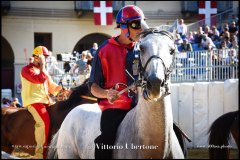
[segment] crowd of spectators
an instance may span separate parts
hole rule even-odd
[[[1,108],[7,107],[22,108],[22,105],[19,101],[17,97],[15,97],[11,100],[7,98],[3,98],[2,100],[2,104]]]
[[[239,29],[237,25],[235,25],[239,23],[238,20],[237,16],[233,15],[232,14],[232,18],[229,21],[222,24],[218,27],[213,25],[211,26],[206,25],[198,27],[198,30],[194,31],[188,31],[185,25],[183,19],[179,20],[179,23],[181,27],[177,27],[177,31],[175,43],[179,52],[185,52],[198,51],[207,50],[209,51],[214,50],[218,50],[217,54],[218,52],[217,58],[221,58],[220,56],[224,57],[223,52],[226,52],[225,59],[229,56],[235,56],[230,58],[235,60],[235,62],[238,61],[238,53],[239,45],[238,47],[239,37]]]
[[[197,31],[187,31],[186,33],[186,28],[184,33],[184,35],[181,29],[177,30],[178,34],[176,34],[176,39],[175,43],[178,47],[179,51],[181,52],[182,47],[181,46],[184,42],[185,38],[191,44],[193,51],[203,50],[220,49],[221,49],[221,45],[223,41],[226,42],[227,48],[231,48],[238,49],[238,44],[237,42],[239,41],[238,34],[239,30],[238,26],[235,25],[238,24],[238,20],[235,16],[232,20],[228,23],[227,22],[221,25],[220,27],[212,26],[211,27],[207,25],[203,26],[199,26]],[[182,26],[184,22],[184,21],[181,19],[180,21]]]

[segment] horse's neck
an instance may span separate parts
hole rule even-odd
[[[171,136],[172,127],[173,123],[172,112],[171,105],[170,96],[166,96],[165,98],[155,102],[149,102],[144,99],[142,95],[139,95],[139,100],[138,104],[136,108],[136,124],[138,128],[138,133],[140,138],[141,144],[148,145],[148,146],[155,145],[159,147],[158,149],[162,151],[160,154],[162,153],[162,158],[167,153],[168,147],[170,142],[169,140]]]

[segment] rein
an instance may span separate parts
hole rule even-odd
[[[97,98],[92,97],[83,95],[80,95],[79,97],[84,99],[93,101],[97,101]],[[63,86],[62,82],[60,82],[61,87],[62,85],[62,89],[64,92],[65,88]],[[70,97],[65,95],[64,96],[64,100],[68,99]],[[58,100],[59,101],[61,101],[59,97]]]
[[[81,98],[94,101],[97,101],[97,98],[87,96],[83,95],[80,95]]]

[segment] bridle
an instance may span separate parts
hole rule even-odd
[[[139,63],[139,76],[138,80],[135,80],[130,73],[126,70],[125,70],[127,74],[130,78],[134,80],[134,83],[131,85],[120,91],[118,94],[119,95],[135,87],[135,86],[143,88],[144,94],[144,98],[147,100],[151,100],[148,95],[146,91],[147,83],[148,80],[146,76],[146,69],[149,64],[153,59],[157,59],[161,60],[161,62],[164,68],[164,77],[163,81],[160,86],[166,89],[165,90],[165,91],[162,97],[162,98],[170,94],[169,89],[169,84],[168,84],[170,73],[172,72],[174,64],[175,56],[175,48],[170,49],[170,54],[174,55],[173,56],[172,62],[170,66],[171,67],[166,67],[166,66],[162,58],[156,55],[151,55],[145,64],[144,66],[143,64],[140,55],[141,51],[139,48],[141,41],[140,41],[135,45],[134,52],[137,55]],[[152,34],[157,33],[162,35],[166,35],[168,37],[172,40],[174,40],[173,34],[172,36],[170,33],[170,32],[162,30],[160,32],[159,30],[150,28],[146,31],[139,34],[143,36],[141,37],[145,37],[149,34]]]
[[[166,67],[166,66],[162,58],[156,55],[151,55],[143,67],[142,61],[140,55],[138,56],[139,60],[139,80],[142,88],[146,88],[147,80],[146,73],[146,69],[147,67],[153,59],[157,59],[161,60],[161,62],[164,68],[164,78],[160,86],[165,88],[165,90],[164,95],[166,96],[170,94],[169,90],[169,86],[168,84],[170,73],[172,72],[173,68],[173,66],[175,58],[175,48],[173,49],[174,48],[170,49],[170,54],[174,55],[173,56],[172,62],[170,66],[171,67]],[[150,34],[159,33],[157,34],[165,35],[171,39],[172,40],[174,40],[173,36],[168,32],[163,30],[161,31],[160,31],[156,29],[152,29],[144,33],[140,33],[145,37]],[[145,94],[144,98],[149,100],[150,99],[146,93]],[[141,43],[141,41],[139,41],[137,45],[136,46],[139,46]],[[137,49],[138,53],[142,51],[139,49]],[[138,48],[140,47],[136,47]]]

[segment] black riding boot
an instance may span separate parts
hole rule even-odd
[[[101,141],[101,137],[100,136],[96,138],[94,142],[95,142],[95,159],[112,159],[112,151],[113,151],[112,149],[108,149],[108,147],[109,145],[101,143],[103,142],[98,142]]]
[[[129,110],[115,109],[107,109],[102,112],[100,125],[101,135],[100,135],[96,138],[94,142],[95,144],[95,158],[98,159],[112,159],[112,157],[113,149],[108,149],[113,147],[115,140],[116,133],[119,125]]]

